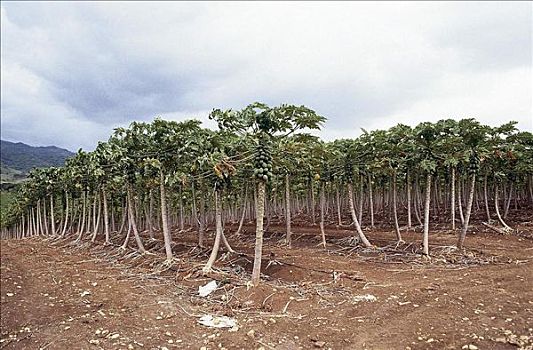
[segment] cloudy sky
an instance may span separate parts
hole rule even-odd
[[[205,120],[211,108],[240,108],[251,102],[305,104],[329,119],[320,135],[327,139],[358,136],[361,127],[368,129],[385,128],[401,122],[412,125],[422,121],[450,118],[475,117],[487,124],[495,125],[517,119],[520,129],[533,130],[532,91],[532,2],[478,3],[348,3],[344,2],[182,3],[127,3],[3,2],[1,9],[1,138],[36,145],[56,145],[74,150],[80,147],[92,149],[98,140],[106,140],[114,127],[136,120],[150,120],[157,116],[178,120],[194,117]]]

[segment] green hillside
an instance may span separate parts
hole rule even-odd
[[[1,140],[0,154],[1,166],[0,178],[2,183],[9,183],[18,182],[24,179],[31,169],[36,168],[54,166],[62,166],[67,158],[75,154],[65,149],[53,146],[41,147],[35,147],[19,142],[17,143]]]

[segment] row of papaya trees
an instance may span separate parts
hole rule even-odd
[[[92,153],[80,150],[61,167],[35,169],[19,190],[13,203],[2,219],[2,238],[22,238],[39,235],[61,238],[75,238],[76,243],[89,240],[126,249],[131,240],[140,254],[154,253],[145,248],[147,240],[163,240],[167,264],[174,262],[173,240],[179,240],[179,233],[191,229],[197,232],[198,245],[205,248],[209,227],[214,228],[214,238],[204,272],[211,271],[222,244],[228,252],[234,252],[224,233],[224,225],[233,224],[237,235],[241,234],[244,224],[256,221],[255,254],[251,284],[258,285],[260,277],[264,229],[277,222],[286,228],[285,242],[289,248],[292,243],[292,222],[298,218],[308,225],[319,225],[321,245],[327,246],[325,227],[353,227],[356,241],[366,248],[373,248],[371,234],[373,228],[393,230],[399,243],[403,242],[402,232],[422,230],[422,254],[429,255],[429,223],[446,225],[457,234],[457,248],[462,249],[472,215],[507,232],[513,230],[506,221],[510,212],[522,213],[533,207],[533,135],[529,132],[520,132],[512,121],[497,128],[483,125],[474,119],[450,120],[420,123],[415,128],[400,124],[387,130],[365,131],[357,138],[325,142],[304,131],[320,128],[326,119],[305,106],[282,105],[275,108],[255,102],[241,110],[213,110],[209,117],[218,123],[218,131],[203,128],[197,119],[179,122],[156,119],[152,123],[134,122],[127,128],[117,128],[107,142],[100,142]]]

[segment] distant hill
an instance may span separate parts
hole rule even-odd
[[[55,146],[39,147],[35,147],[19,142],[17,143],[1,140],[0,154],[1,166],[1,174],[2,182],[10,182],[22,179],[28,174],[31,169],[36,168],[54,166],[63,166],[66,159],[75,154],[65,149],[59,148]]]

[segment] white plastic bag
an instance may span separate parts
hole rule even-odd
[[[214,280],[210,282],[203,286],[199,286],[199,290],[198,290],[200,298],[201,297],[205,297],[212,293],[218,286],[216,281]]]

